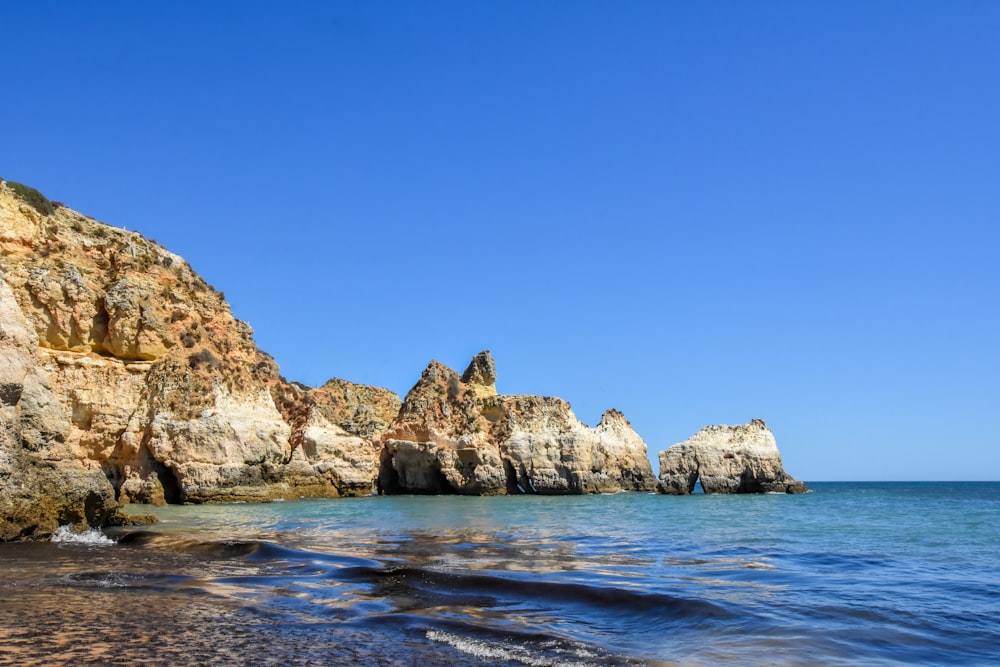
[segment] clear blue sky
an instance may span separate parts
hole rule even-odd
[[[656,452],[709,424],[764,418],[774,430],[789,472],[805,480],[1000,479],[1000,3],[990,1],[780,2],[497,1],[493,2],[5,2],[0,10],[2,64],[0,177],[23,182],[95,218],[142,232],[183,256],[226,296],[288,378],[315,385],[335,376],[406,392],[432,357],[461,370],[476,351],[491,349],[498,363],[500,392],[560,395],[591,425],[606,407],[619,407]]]

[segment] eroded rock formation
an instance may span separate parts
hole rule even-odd
[[[299,385],[279,384],[274,388],[278,404],[291,427],[292,457],[284,471],[284,481],[300,496],[328,496],[330,486],[336,488],[339,495],[367,495],[373,493],[379,465],[380,438],[399,411],[401,399],[389,390],[357,384],[334,378],[321,387],[312,389]]]
[[[60,206],[42,213],[0,182],[0,280],[5,296],[4,327],[25,330],[0,337],[0,357],[7,360],[0,475],[6,475],[0,495],[5,502],[16,496],[14,484],[30,485],[25,470],[41,476],[42,464],[30,466],[19,453],[24,447],[47,448],[41,458],[57,468],[72,464],[75,477],[92,479],[104,507],[107,498],[128,502],[198,502],[371,493],[379,464],[375,441],[395,416],[400,400],[389,392],[337,380],[315,390],[291,385],[282,379],[273,360],[256,348],[249,325],[234,319],[223,297],[194,273],[184,260],[138,234],[110,227]]]
[[[59,525],[77,523],[100,524],[109,522],[115,512],[114,490],[102,472],[75,457],[65,438],[71,427],[69,417],[55,397],[49,375],[38,362],[38,340],[34,330],[23,315],[9,286],[0,270],[0,421],[0,541],[50,536]]]
[[[234,319],[223,297],[195,273],[184,260],[138,234],[110,227],[60,206],[39,206],[0,180],[0,540],[46,537],[62,524],[103,525],[123,519],[118,503],[219,502],[387,493],[571,494],[653,489],[656,485],[644,443],[620,412],[608,409],[594,429],[580,423],[565,400],[548,397],[497,394],[496,366],[489,352],[478,353],[463,374],[432,361],[403,402],[393,392],[334,379],[315,389],[283,380],[273,359],[255,346],[250,326]],[[805,486],[784,474],[774,440],[762,421],[739,427],[711,427],[662,453],[659,489],[665,493],[689,493],[699,476],[707,492],[800,491]]]
[[[687,440],[659,453],[660,471],[658,489],[663,494],[682,495],[692,493],[699,479],[705,493],[799,493],[807,490],[805,484],[793,478],[785,472],[774,436],[762,420],[756,419],[744,425],[732,426],[707,426]]]
[[[644,443],[620,412],[608,410],[597,427],[591,429],[577,420],[568,403],[558,398],[497,395],[495,362],[487,351],[477,355],[462,375],[438,362],[431,362],[404,400],[398,416],[383,437],[382,464],[379,481],[381,491],[393,493],[453,493],[483,495],[512,493],[568,494],[610,492],[625,490],[650,490],[656,486]]]

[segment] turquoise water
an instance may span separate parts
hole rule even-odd
[[[721,664],[995,664],[1000,660],[1000,483],[816,483],[808,495],[670,497],[644,494],[570,497],[385,497],[222,506],[177,506],[155,509],[161,520],[156,526],[111,534],[112,541],[0,546],[0,664],[285,664],[490,665]]]

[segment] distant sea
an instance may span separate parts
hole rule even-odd
[[[0,545],[0,665],[644,665],[755,665],[1000,664],[1000,483],[814,483],[806,495],[668,497],[646,494],[558,497],[383,497],[285,502],[257,505],[137,507],[160,516],[159,525],[110,533],[64,534],[54,543]]]

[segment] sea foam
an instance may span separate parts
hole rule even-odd
[[[580,662],[568,662],[563,658],[555,658],[537,654],[525,647],[516,645],[462,637],[446,632],[435,630],[428,630],[426,635],[429,640],[447,644],[460,651],[481,659],[514,661],[533,667],[595,667],[600,663]]]
[[[68,525],[63,525],[58,527],[52,537],[52,542],[85,544],[96,546],[107,546],[114,545],[115,542],[96,529],[92,529],[84,531],[77,531]]]

